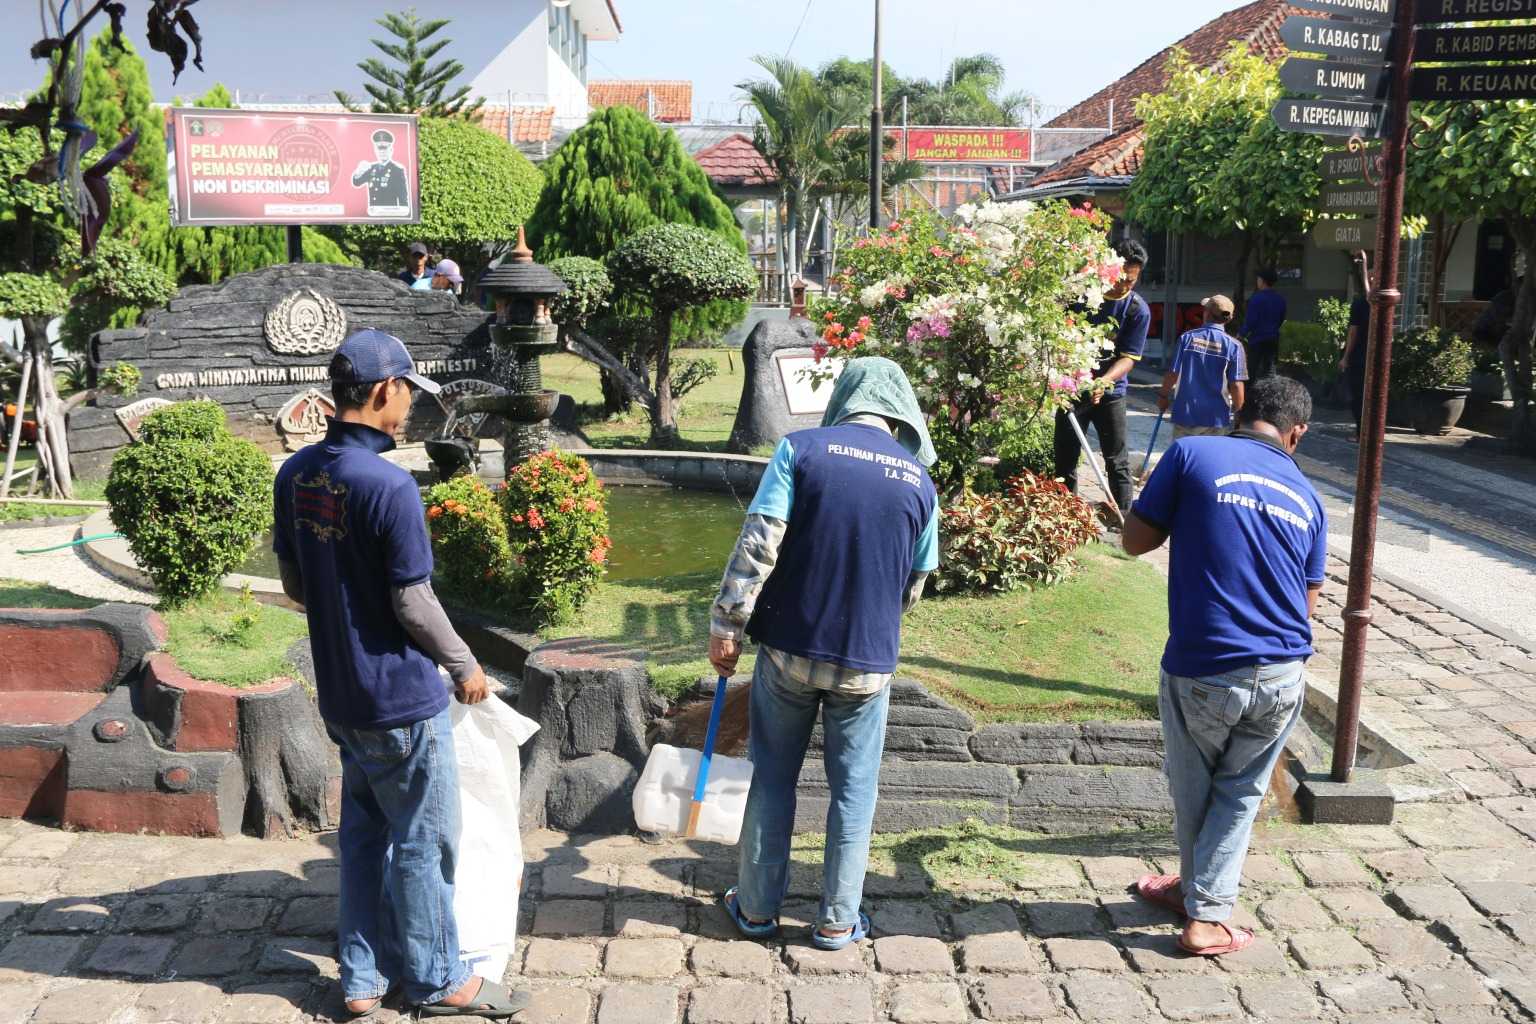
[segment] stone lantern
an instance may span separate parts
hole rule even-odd
[[[491,382],[507,392],[501,395],[465,397],[456,404],[458,413],[493,413],[503,417],[507,425],[504,441],[506,471],[550,446],[548,422],[558,402],[559,392],[543,388],[539,358],[559,350],[558,329],[551,319],[550,306],[555,297],[568,289],[561,277],[534,261],[526,242],[524,229],[520,227],[517,246],[504,261],[481,278],[480,287],[493,298],[496,312],[495,322],[489,327],[493,346]]]

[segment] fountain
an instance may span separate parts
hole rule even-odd
[[[518,244],[506,260],[486,274],[479,286],[494,298],[497,321],[489,327],[493,349],[492,381],[478,393],[450,399],[449,418],[442,438],[427,442],[428,452],[444,479],[471,469],[479,460],[473,437],[486,415],[499,415],[505,423],[504,456],[506,471],[550,447],[548,423],[559,399],[558,392],[543,387],[539,358],[559,350],[558,329],[550,317],[550,302],[567,288],[563,280],[543,265],[535,263],[523,229],[519,227]]]

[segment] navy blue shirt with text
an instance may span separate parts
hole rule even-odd
[[[908,581],[913,570],[929,571],[937,566],[937,494],[928,473],[888,431],[876,425],[845,424],[790,433],[779,446],[793,464],[766,475],[749,512],[785,519],[787,526],[776,563],[759,597],[746,631],[758,643],[792,654],[863,672],[892,673],[898,664],[900,628]]]
[[[1262,435],[1239,430],[1231,436],[1199,436],[1178,440],[1163,457],[1132,509],[1141,520],[1170,534],[1169,635],[1161,666],[1172,675],[1203,678],[1251,666],[1305,659],[1312,654],[1312,634],[1307,608],[1308,589],[1324,580],[1327,536],[1326,514],[1317,493],[1285,449]]]
[[[390,729],[433,717],[447,706],[449,691],[432,659],[411,640],[394,613],[390,590],[431,580],[433,557],[418,486],[409,473],[379,456],[395,446],[391,437],[368,426],[331,419],[325,440],[297,452],[280,468],[275,485],[273,549],[279,559],[296,564],[302,575],[321,716],[328,722],[358,729]]]
[[[1150,309],[1146,301],[1133,291],[1118,300],[1106,300],[1096,313],[1090,315],[1089,319],[1094,325],[1111,324],[1116,328],[1113,340],[1113,351],[1105,355],[1094,373],[1095,378],[1102,377],[1119,358],[1128,357],[1138,362],[1144,354],[1151,321]],[[1110,395],[1123,398],[1127,392],[1127,379],[1123,377],[1115,383]]]

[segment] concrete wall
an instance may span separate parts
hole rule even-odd
[[[477,73],[470,83],[471,96],[485,97],[491,103],[507,103],[510,92],[513,103],[543,102],[550,93],[550,62],[559,60],[548,45],[548,4],[543,0],[504,0],[495,31],[504,31],[512,37],[502,51]]]

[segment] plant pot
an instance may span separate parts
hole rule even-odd
[[[1415,393],[1410,400],[1413,427],[1420,435],[1437,436],[1448,434],[1459,421],[1464,412],[1470,388],[1454,388],[1430,389]]]
[[[1490,371],[1474,371],[1469,378],[1470,397],[1476,400],[1493,402],[1508,401],[1512,398],[1501,371],[1494,370]]]

